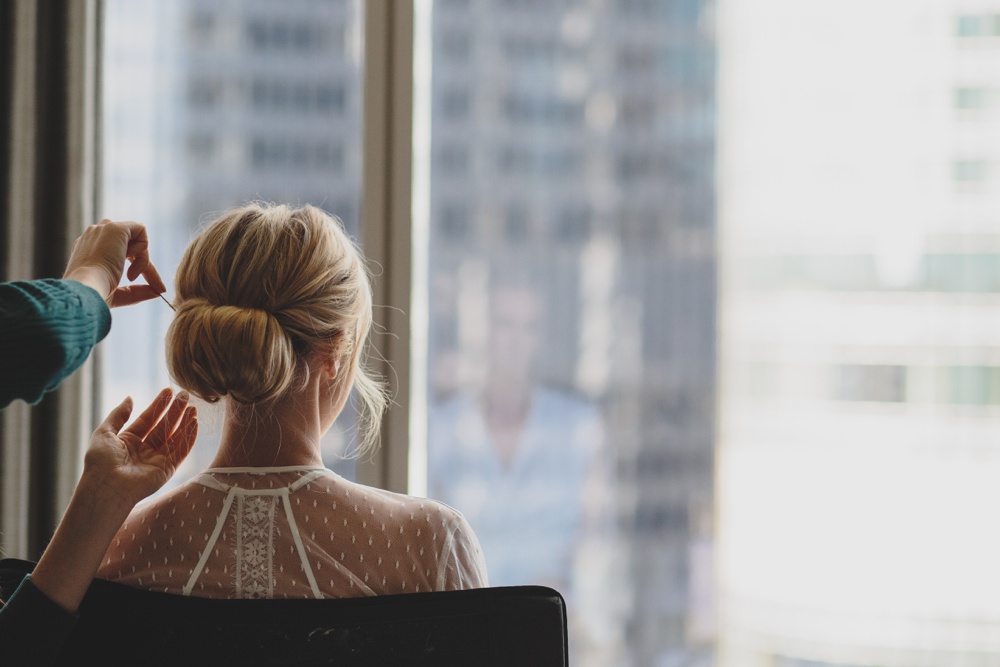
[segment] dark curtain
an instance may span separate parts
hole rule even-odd
[[[93,222],[97,192],[96,95],[100,4],[97,0],[10,0],[0,3],[0,176],[0,278],[9,281],[61,276],[72,241],[84,226]],[[49,538],[76,477],[77,454],[91,419],[92,373],[87,366],[35,407],[19,401],[0,412],[0,548],[4,555],[37,559]]]

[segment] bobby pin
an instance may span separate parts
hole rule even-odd
[[[173,305],[163,294],[163,293],[158,294],[158,295],[170,308],[176,312],[176,308]]]

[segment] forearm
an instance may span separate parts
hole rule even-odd
[[[77,488],[52,539],[32,574],[32,582],[52,600],[68,611],[76,611],[95,575],[107,548],[134,505],[100,480],[89,480],[86,475]]]

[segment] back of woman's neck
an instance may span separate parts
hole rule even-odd
[[[264,408],[235,406],[229,405],[227,409],[221,442],[211,467],[258,467],[323,466],[320,445],[320,427],[314,411],[275,406]]]

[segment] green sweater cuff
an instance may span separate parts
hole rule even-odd
[[[94,318],[95,340],[94,345],[104,339],[110,331],[111,325],[111,314],[109,306],[96,290],[75,280],[52,280],[63,286],[76,296],[85,313]]]
[[[44,279],[0,284],[0,408],[19,398],[33,404],[40,401],[45,392],[53,390],[85,361],[93,348],[110,331],[111,317],[108,306],[96,291],[76,281]]]

